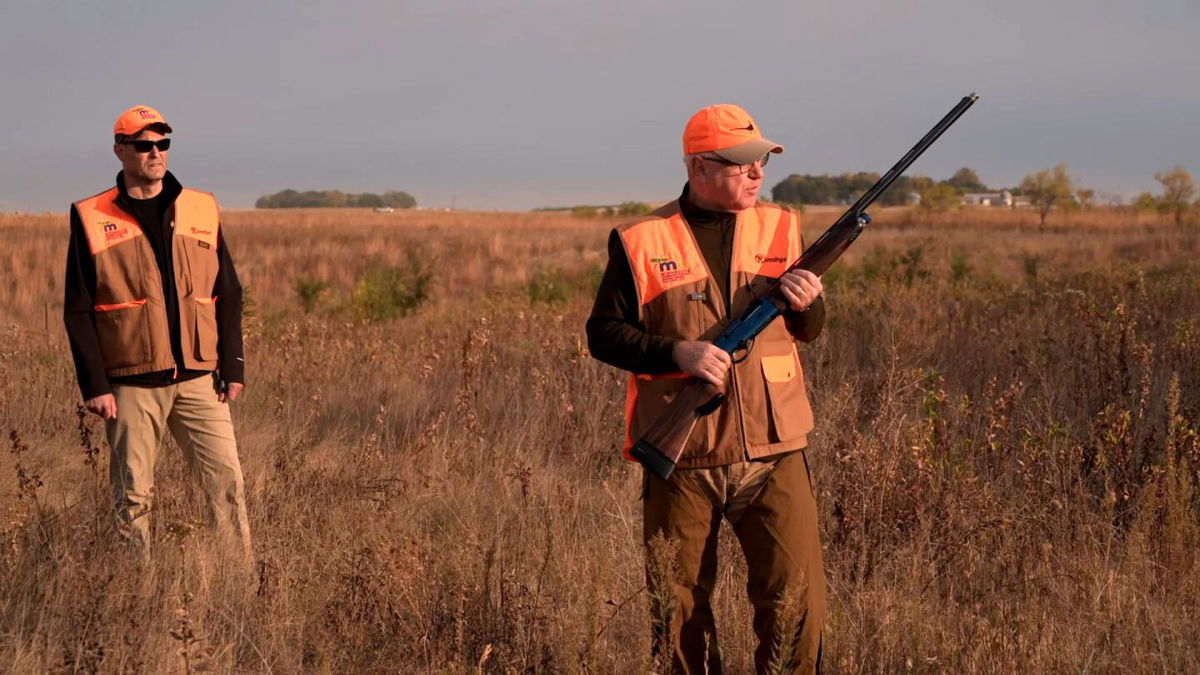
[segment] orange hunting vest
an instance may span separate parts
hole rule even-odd
[[[617,228],[632,271],[637,291],[640,319],[647,333],[685,340],[715,340],[725,317],[725,297],[732,293],[731,312],[739,317],[753,297],[781,275],[802,251],[798,213],[765,203],[737,214],[730,270],[730,289],[717,287],[689,226],[675,201],[645,217]],[[813,420],[795,341],[780,317],[770,324],[754,341],[745,359],[732,367],[726,385],[726,400],[716,412],[701,419],[691,434],[678,467],[687,468],[720,466],[804,448]],[[630,378],[627,396],[625,457],[629,458],[628,449],[687,382],[682,374],[659,376],[635,374]]]
[[[211,296],[218,270],[217,244],[220,214],[214,197],[208,193],[184,188],[167,216],[173,220],[171,243],[179,308],[179,331],[184,363],[178,365],[173,358],[161,274],[152,248],[135,218],[121,210],[115,203],[119,190],[115,188],[76,203],[96,270],[94,320],[108,377],[118,377],[174,369],[215,370],[218,362],[215,298]]]

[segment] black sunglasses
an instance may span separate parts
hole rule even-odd
[[[169,150],[171,143],[171,138],[164,138],[156,141],[144,140],[122,140],[119,144],[132,145],[137,153],[149,153],[152,148],[156,148],[161,152],[165,152]]]

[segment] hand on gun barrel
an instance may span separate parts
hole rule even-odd
[[[779,280],[781,292],[789,303],[792,310],[799,312],[806,311],[823,291],[823,286],[819,276],[810,271],[802,269],[794,269],[783,275]]]

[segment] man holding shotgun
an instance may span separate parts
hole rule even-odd
[[[739,106],[722,103],[699,110],[686,124],[682,142],[687,181],[679,198],[642,218],[615,228],[609,239],[609,261],[587,325],[589,348],[597,359],[631,372],[627,400],[625,453],[693,377],[708,381],[725,395],[718,408],[698,421],[668,479],[645,469],[644,543],[665,539],[677,550],[673,616],[659,617],[656,644],[670,644],[676,670],[693,673],[722,671],[710,599],[717,573],[717,533],[722,519],[730,522],[746,557],[749,575],[747,590],[754,612],[756,670],[782,666],[785,671],[815,672],[819,665],[825,591],[814,494],[804,450],[813,422],[796,343],[816,339],[824,323],[821,278],[806,269],[786,270],[802,253],[800,218],[796,211],[758,202],[767,160],[784,148],[764,138],[756,122]],[[753,299],[778,280],[788,308],[735,357],[712,343],[730,317],[740,316]]]

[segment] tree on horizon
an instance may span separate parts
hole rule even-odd
[[[414,208],[417,204],[416,199],[406,192],[397,190],[385,192],[381,195],[373,193],[346,193],[336,190],[314,191],[299,191],[292,189],[286,189],[276,193],[260,197],[255,203],[255,207],[261,209],[284,208],[372,208],[389,207],[403,209]]]

